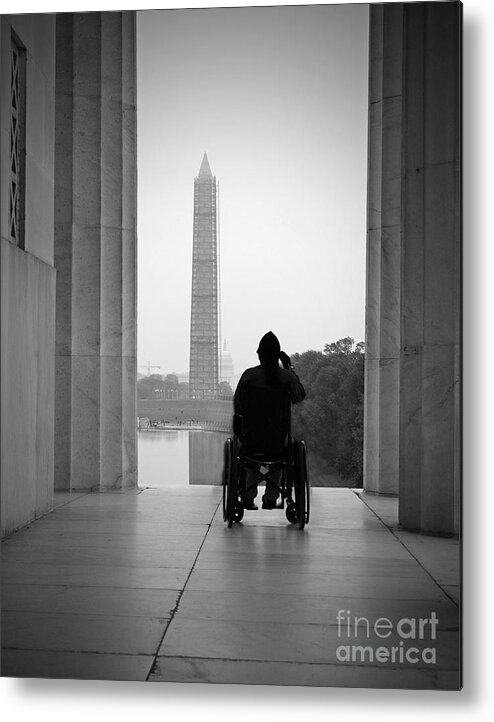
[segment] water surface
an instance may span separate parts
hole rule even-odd
[[[139,487],[183,487],[192,484],[209,484],[218,485],[222,484],[223,446],[228,434],[219,432],[196,430],[148,430],[138,432],[138,459]]]
[[[196,429],[182,430],[173,430],[138,431],[138,466],[140,487],[182,487],[201,484],[218,485],[222,484],[223,450],[224,442],[230,436],[227,432],[205,431]],[[308,467],[311,486],[334,486],[341,487],[356,486],[351,482],[343,479],[334,469],[330,469],[309,446],[308,453]]]

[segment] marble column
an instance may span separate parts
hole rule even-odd
[[[399,384],[400,362],[400,287],[402,166],[401,151],[402,121],[401,72],[403,49],[403,4],[371,6],[370,19],[369,129],[368,158],[367,267],[366,326],[364,465],[365,489],[369,491],[396,495],[398,491],[399,467]]]
[[[57,16],[55,220],[55,261],[57,275],[55,488],[60,489],[117,489],[135,486],[136,482],[136,135],[135,12],[104,12],[100,13],[68,13]]]
[[[457,533],[459,526],[459,433],[460,211],[460,41],[461,7],[456,1],[370,6],[370,92],[367,319],[365,488],[371,491],[388,492],[392,485],[389,471],[391,464],[396,476],[395,489],[399,494],[400,523],[406,528],[439,533]],[[383,338],[383,328],[391,332]]]
[[[459,418],[460,272],[460,193],[460,36],[461,8],[459,3],[446,3],[421,3],[414,7],[406,7],[406,37],[404,73],[406,124],[403,137],[404,187],[403,201],[402,336],[400,400],[400,523],[408,528],[447,533],[459,531]]]

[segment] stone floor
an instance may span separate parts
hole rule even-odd
[[[313,488],[311,521],[304,531],[287,524],[283,511],[247,511],[243,522],[228,530],[222,519],[220,487],[198,486],[171,490],[144,489],[136,493],[56,494],[56,510],[2,542],[2,672],[3,676],[358,687],[457,689],[459,685],[459,541],[407,533],[396,528],[397,500],[359,494],[347,489]],[[400,619],[431,619],[438,618],[436,639],[431,640],[433,625],[426,621],[421,640],[409,639],[414,621],[402,622],[400,636],[396,628]],[[355,644],[361,647],[353,661],[345,658]],[[353,623],[355,617],[366,617],[348,632],[347,617]],[[436,647],[436,661],[424,650]],[[399,657],[409,649],[410,659]],[[343,624],[336,623],[339,609]]]

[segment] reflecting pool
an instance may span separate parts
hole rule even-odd
[[[190,484],[207,484],[220,485],[222,481],[223,455],[223,445],[229,434],[220,432],[191,429],[187,430],[142,430],[138,432],[138,466],[140,487],[169,487],[186,486]]]

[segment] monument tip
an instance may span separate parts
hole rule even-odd
[[[205,151],[202,161],[199,172],[199,177],[212,177],[212,174],[207,155]]]

